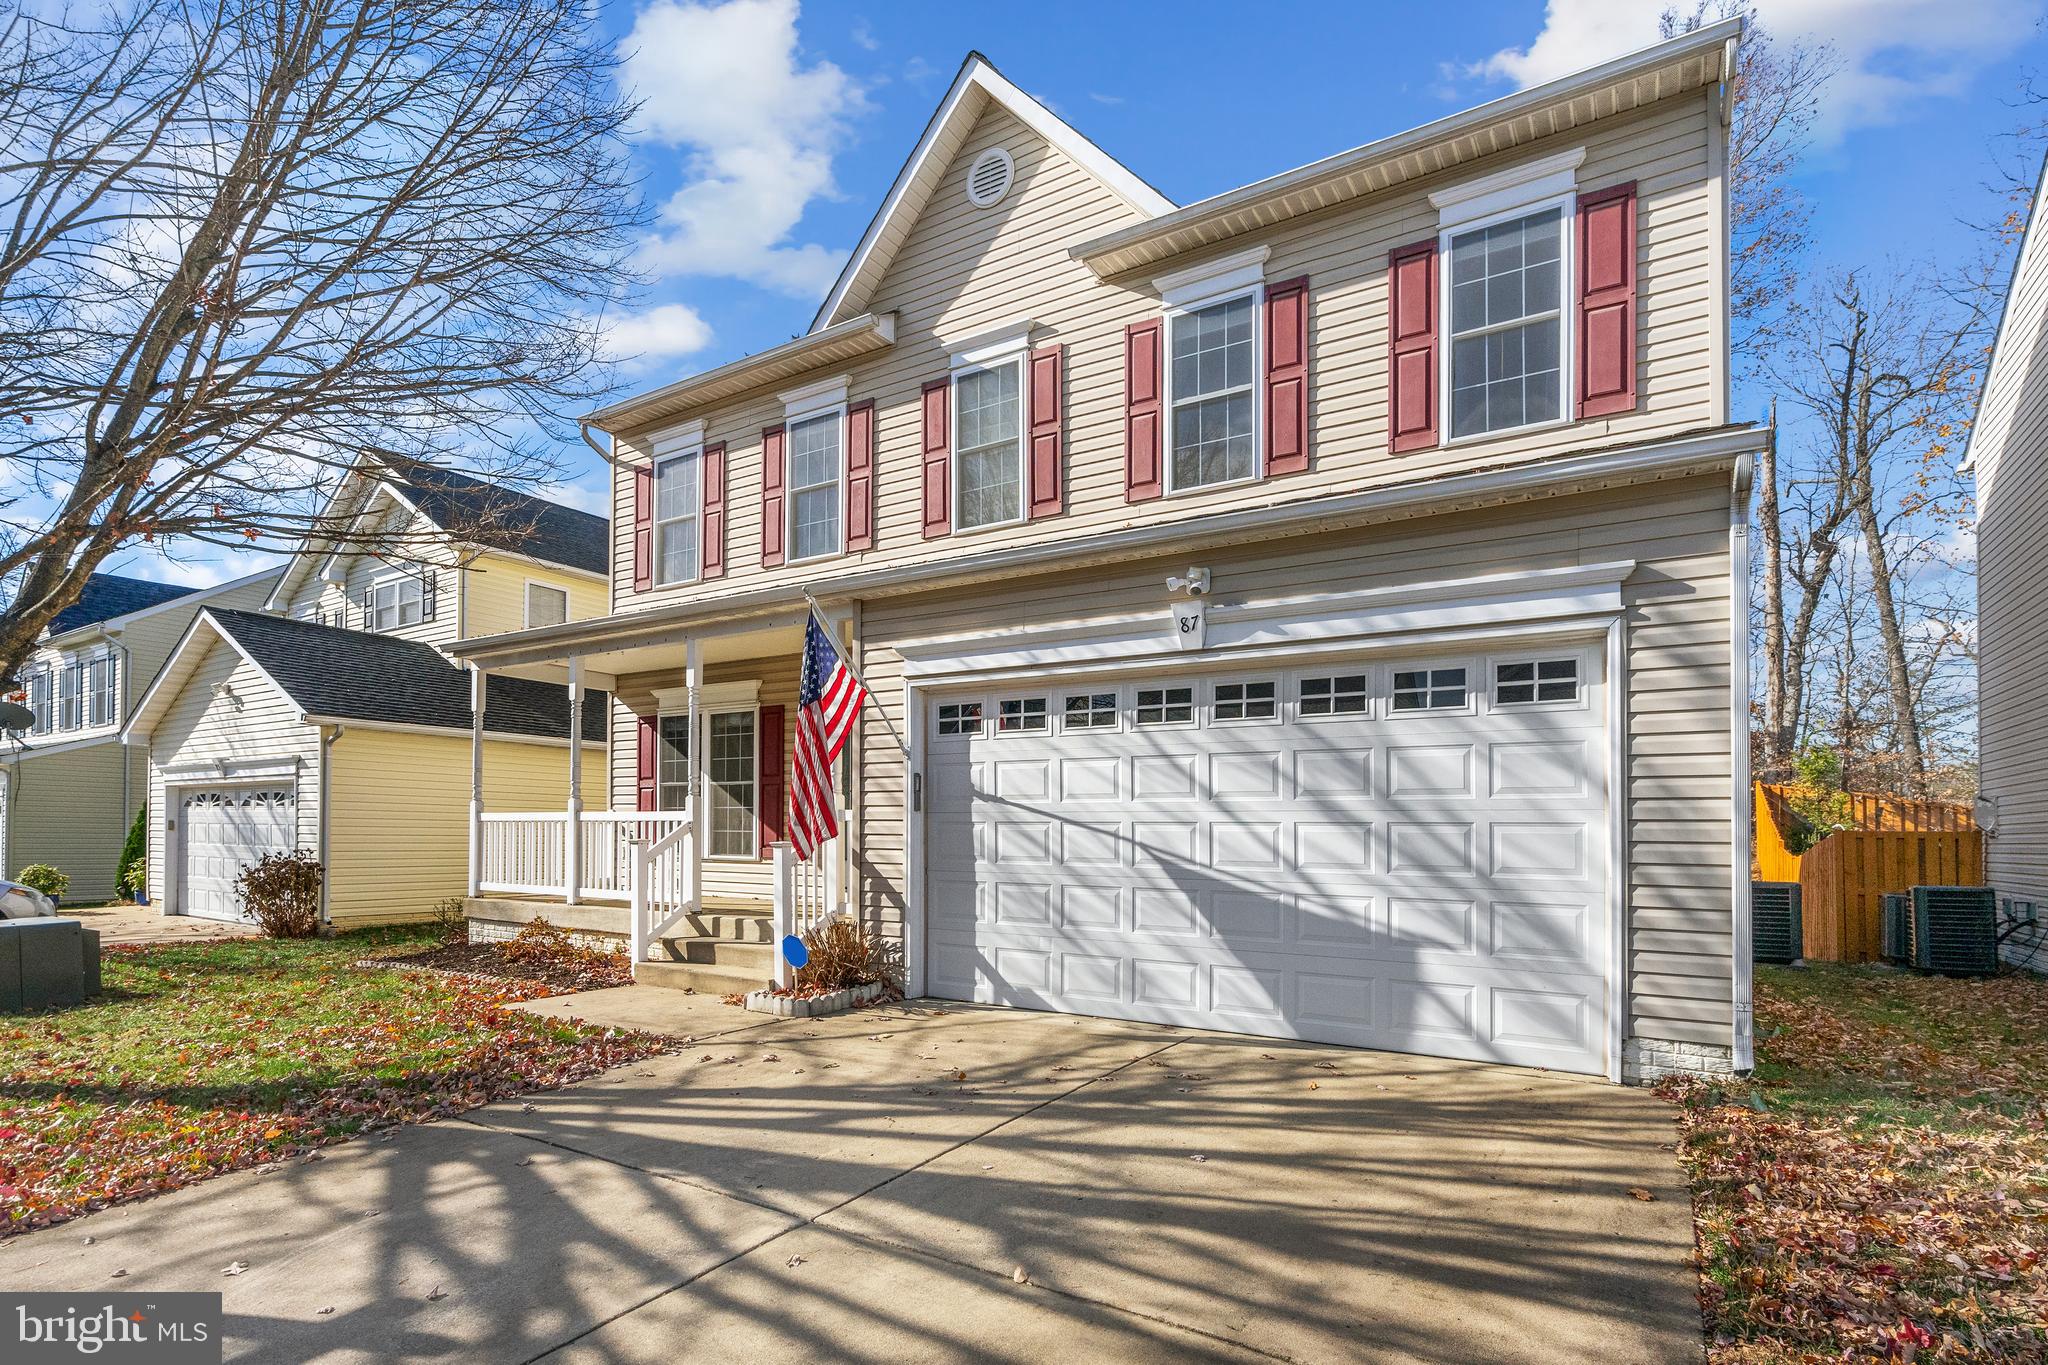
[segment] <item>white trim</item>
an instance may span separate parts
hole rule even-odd
[[[1038,324],[1027,317],[956,339],[939,338],[939,345],[950,353],[952,370],[986,368],[993,362],[1023,354],[1029,350],[1031,332]]]
[[[993,343],[975,353],[993,358],[961,364],[962,356],[955,356],[955,366],[949,376],[948,417],[949,512],[952,534],[969,535],[1021,524],[1029,520],[1029,476],[1027,445],[1029,434],[1029,376],[1025,361],[1029,346],[1021,333],[1013,350],[1005,342],[1001,350]],[[964,489],[960,474],[962,450],[959,433],[962,406],[959,400],[959,381],[967,375],[993,371],[1004,366],[1015,366],[1017,375],[1017,431],[1014,443],[1017,475],[1016,511],[1012,516],[966,527],[961,514]]]
[[[704,540],[704,482],[703,448],[701,440],[696,444],[652,459],[649,466],[652,482],[649,491],[650,574],[653,587],[683,586],[703,582]],[[689,513],[667,518],[660,517],[660,476],[665,467],[689,460],[696,461],[698,493],[695,507]],[[696,556],[688,578],[666,579],[661,574],[660,533],[663,527],[688,519],[696,525]]]
[[[471,735],[470,726],[444,727],[364,719],[357,717],[305,713],[298,716],[301,723],[314,726],[339,726],[347,728],[469,739]],[[495,731],[486,728],[484,735],[486,741],[527,744],[564,749],[569,747],[569,739]],[[605,749],[608,741],[604,739],[586,739],[582,741],[584,749]]]
[[[793,565],[819,561],[844,555],[846,551],[846,513],[849,454],[847,438],[848,426],[844,384],[827,391],[822,396],[831,397],[836,391],[838,404],[799,411],[792,405],[787,407],[784,428],[784,523],[785,565]],[[831,417],[836,424],[837,474],[831,485],[835,492],[835,540],[830,548],[808,555],[796,555],[796,521],[798,488],[793,477],[794,455],[791,438],[795,426]],[[806,486],[812,490],[826,487],[823,483]]]
[[[652,431],[643,437],[641,443],[648,447],[651,455],[653,446],[666,442],[682,447],[702,447],[706,430],[706,422],[700,417],[682,423]]]
[[[827,408],[846,406],[850,384],[850,375],[844,374],[815,381],[796,388],[780,392],[776,396],[784,405],[786,422],[794,423]]]
[[[1442,447],[1453,448],[1567,425],[1577,420],[1573,398],[1575,343],[1575,293],[1576,190],[1570,190],[1544,200],[1526,200],[1439,231],[1439,316],[1443,324],[1438,360],[1438,421]],[[1558,327],[1558,416],[1504,427],[1488,428],[1460,435],[1454,432],[1454,353],[1460,336],[1480,336],[1542,320],[1544,315],[1534,314],[1508,322],[1456,333],[1451,322],[1454,275],[1453,240],[1501,223],[1538,215],[1555,207],[1559,214]]]
[[[1207,492],[1255,483],[1266,477],[1264,353],[1264,321],[1265,290],[1262,276],[1246,284],[1238,284],[1226,292],[1210,294],[1168,307],[1164,313],[1162,397],[1165,420],[1162,427],[1162,487],[1166,497]],[[1252,410],[1251,432],[1253,461],[1249,475],[1180,487],[1174,479],[1175,434],[1180,396],[1175,390],[1173,352],[1175,324],[1206,308],[1234,302],[1241,298],[1249,300],[1251,311],[1251,376],[1248,385]],[[1220,390],[1193,401],[1204,401],[1227,394],[1230,390]]]
[[[249,783],[276,780],[295,779],[305,766],[305,757],[299,753],[262,758],[197,760],[185,763],[159,766],[157,770],[168,785],[216,785],[222,782]]]
[[[565,586],[526,576],[523,583],[522,602],[522,618],[525,628],[545,628],[534,626],[531,620],[532,610],[532,594],[536,588],[561,595],[563,607],[562,622],[549,624],[561,624],[573,619],[570,594]]]
[[[1745,1073],[1754,1067],[1752,895],[1747,873],[1752,855],[1749,735],[1751,700],[1749,513],[1753,467],[1749,456],[1738,461],[1731,485],[1729,541],[1730,569],[1730,598],[1731,886],[1732,1066]]]
[[[1165,307],[1188,309],[1199,306],[1205,301],[1216,300],[1245,291],[1265,281],[1265,263],[1270,255],[1270,245],[1259,246],[1156,277],[1151,281]]]
[[[102,727],[101,732],[81,738],[69,739],[59,743],[41,746],[24,743],[19,748],[10,748],[0,763],[11,764],[62,755],[110,742],[120,742],[122,738],[119,726]]]
[[[1606,965],[1608,1026],[1606,1071],[1609,1081],[1621,1083],[1630,992],[1627,945],[1629,886],[1632,874],[1628,859],[1628,827],[1633,805],[1630,796],[1626,715],[1629,685],[1626,613],[1612,618],[1606,632],[1603,689],[1609,745],[1606,800],[1608,823],[1608,961]]]
[[[1513,210],[1516,205],[1573,194],[1578,186],[1576,172],[1585,159],[1587,150],[1582,146],[1443,188],[1428,195],[1430,204],[1439,211],[1439,228],[1465,227],[1474,222]]]
[[[742,679],[701,685],[699,689],[699,705],[703,708],[741,709],[758,705],[760,681],[756,679]],[[659,714],[680,714],[687,711],[689,688],[685,686],[652,689]]]

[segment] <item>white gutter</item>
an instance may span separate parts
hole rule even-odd
[[[1738,1073],[1748,1073],[1754,1067],[1752,898],[1749,873],[1751,858],[1749,731],[1750,721],[1750,634],[1749,511],[1753,470],[1752,455],[1744,452],[1737,461],[1731,485],[1729,530],[1731,681],[1730,691],[1731,791],[1732,1066]]]

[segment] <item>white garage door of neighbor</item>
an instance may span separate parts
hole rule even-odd
[[[1062,682],[932,694],[926,705],[928,978],[935,996],[1596,1073],[1607,1070],[1607,735],[1601,649],[1591,647],[1179,676],[1134,683]]]
[[[289,851],[296,846],[296,799],[292,787],[249,786],[185,792],[180,801],[181,848],[179,892],[175,906],[180,914],[216,919],[243,919],[236,894],[239,872],[273,852]]]

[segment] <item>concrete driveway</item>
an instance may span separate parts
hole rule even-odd
[[[687,1052],[625,1067],[584,1085],[329,1149],[320,1160],[236,1175],[0,1244],[0,1285],[12,1289],[218,1289],[226,1293],[229,1359],[284,1361],[1044,1361],[1147,1360],[1698,1361],[1702,1354],[1687,1198],[1672,1155],[1669,1110],[1642,1092],[1520,1070],[1088,1019],[927,1002],[818,1020],[766,1021],[703,998],[635,986],[540,1007],[685,1029],[699,1039]]]

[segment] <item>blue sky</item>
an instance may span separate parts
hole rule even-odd
[[[801,334],[968,49],[979,49],[1010,77],[1174,200],[1184,203],[1413,126],[1639,46],[1655,37],[1658,0],[1562,0],[1399,7],[1385,4],[1045,3],[1023,6],[776,0],[612,2],[601,6],[602,23],[631,56],[625,72],[646,103],[635,152],[657,220],[641,257],[651,285],[616,313],[615,345],[640,357],[621,368],[619,393],[667,381]],[[2047,0],[1762,0],[1761,19],[1780,37],[1832,42],[1841,65],[1799,187],[1815,206],[1816,267],[1933,259],[1975,249],[1971,226],[1999,213],[1997,158],[2013,152],[2000,138],[2029,117],[2020,102],[2027,78],[2048,68]],[[206,583],[258,566],[237,556],[163,565],[136,551],[118,567]],[[565,500],[601,508],[603,467],[569,435],[564,444]],[[1738,395],[1739,416],[1760,411],[1761,393]]]

